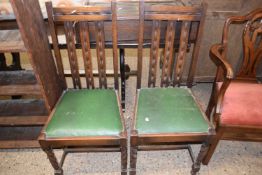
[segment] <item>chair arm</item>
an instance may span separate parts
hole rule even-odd
[[[224,46],[221,44],[216,44],[212,46],[209,53],[211,60],[215,63],[218,68],[221,67],[223,70],[225,80],[226,79],[233,79],[234,74],[231,66],[223,54]]]
[[[224,46],[221,44],[216,44],[211,47],[210,52],[209,54],[211,59],[216,65],[219,69],[223,69],[220,71],[223,71],[223,77],[224,79],[221,87],[217,93],[215,101],[215,113],[219,116],[221,113],[221,109],[224,96],[225,92],[234,76],[234,73],[232,67],[225,57],[225,54],[223,53],[224,49]],[[218,71],[217,74],[216,81],[217,81],[218,80],[218,76],[220,76],[220,74]],[[217,82],[214,82],[214,86],[216,86],[216,83]]]

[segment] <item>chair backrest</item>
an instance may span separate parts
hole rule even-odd
[[[223,46],[223,50],[222,54],[227,55],[228,49],[228,37],[230,25],[233,23],[245,23],[242,37],[243,51],[243,60],[236,76],[236,78],[241,79],[256,79],[256,71],[261,59],[262,59],[262,8],[255,10],[245,16],[237,16],[229,17],[226,21],[224,25],[222,41]]]
[[[183,7],[164,5],[150,5],[145,3],[141,0],[139,7],[139,25],[138,48],[138,61],[137,66],[138,72],[137,85],[137,89],[141,88],[142,70],[143,49],[144,39],[144,21],[152,21],[152,33],[150,53],[149,70],[148,83],[148,87],[156,87],[157,71],[156,73],[158,59],[160,43],[164,42],[164,55],[161,75],[160,86],[165,87],[172,85],[173,86],[180,86],[182,82],[182,75],[184,70],[187,51],[190,44],[190,32],[192,28],[192,25],[198,25],[196,33],[196,40],[194,44],[192,53],[191,57],[191,61],[188,72],[187,77],[186,84],[189,88],[192,86],[194,74],[196,68],[196,64],[199,52],[200,42],[202,35],[203,28],[206,10],[206,4],[202,4],[201,6],[197,7]],[[176,58],[174,58],[174,50],[175,40],[178,40],[179,47],[178,52]],[[164,32],[165,34],[164,41],[160,41],[160,35]],[[164,27],[165,31],[160,30],[164,28],[160,25],[167,25]],[[176,38],[178,32],[181,35]]]
[[[118,70],[117,29],[117,25],[116,2],[113,0],[111,2],[111,7],[103,6],[95,6],[73,7],[61,7],[53,8],[51,2],[46,2],[46,6],[47,10],[50,33],[51,33],[52,41],[56,62],[58,72],[61,82],[66,89],[66,82],[65,78],[64,71],[58,39],[58,32],[57,27],[63,25],[64,27],[64,31],[66,39],[66,42],[72,78],[74,88],[82,88],[80,77],[77,55],[76,48],[76,42],[78,45],[78,39],[82,49],[82,53],[84,65],[85,73],[86,84],[87,88],[95,88],[92,59],[90,45],[90,35],[89,28],[90,24],[95,25],[96,50],[98,70],[99,84],[99,88],[107,88],[106,66],[105,49],[105,44],[104,21],[111,21],[112,23],[113,68],[114,72],[114,88],[118,90]]]

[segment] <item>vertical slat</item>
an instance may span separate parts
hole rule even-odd
[[[117,31],[117,19],[116,4],[115,0],[114,0],[111,2],[112,14],[112,33],[113,49],[113,59],[114,75],[114,85],[115,89],[119,90],[118,73],[118,48],[117,44],[118,40]]]
[[[151,86],[155,87],[156,81],[156,74],[158,58],[159,45],[160,39],[160,27],[161,21],[155,20],[153,21],[152,38],[152,43],[150,53],[150,63],[149,72],[148,83],[148,87],[152,87]]]
[[[202,10],[201,17],[197,34],[196,43],[195,43],[192,55],[192,60],[190,65],[188,77],[187,81],[187,85],[189,88],[192,87],[194,75],[195,73],[197,61],[199,53],[201,40],[202,39],[204,23],[205,22],[205,18],[207,9],[207,5],[206,3],[202,3]]]
[[[181,82],[182,77],[185,60],[186,56],[189,33],[190,23],[189,21],[184,21],[183,20],[182,25],[180,36],[179,49],[176,64],[173,77],[174,78],[173,82],[173,86],[175,86],[177,83],[179,87]]]
[[[93,76],[92,61],[90,45],[89,30],[88,22],[80,22],[80,37],[82,48],[82,52],[84,63],[85,70],[85,74],[86,80],[87,88],[94,88],[94,80]]]
[[[81,85],[79,71],[77,58],[75,44],[75,35],[73,25],[74,25],[73,22],[65,22],[64,25],[66,38],[67,44],[67,48],[70,65],[72,77],[74,88],[78,88],[81,89]]]
[[[52,2],[50,1],[48,2],[46,2],[46,7],[48,18],[48,20],[49,28],[52,40],[53,47],[56,63],[58,73],[61,84],[64,90],[67,87],[65,78],[64,74],[64,70],[62,61],[61,54],[59,48],[59,44],[55,28],[55,25],[53,19],[53,11]]]
[[[243,59],[242,64],[237,74],[237,77],[239,77],[256,78],[256,72],[258,64],[260,61],[262,57],[262,38],[259,33],[261,33],[261,25],[253,26],[253,22],[247,22],[247,23],[243,31],[242,42],[243,40]],[[251,21],[255,20],[255,16],[254,18],[249,21]],[[256,19],[256,20],[260,20],[258,19]]]
[[[96,43],[97,61],[98,66],[99,80],[99,87],[102,88],[107,88],[106,70],[105,54],[105,50],[104,35],[104,25],[103,21],[97,21],[96,23],[95,21],[96,35]]]
[[[143,48],[144,32],[144,4],[144,0],[141,0],[139,4],[139,27],[138,44],[138,49],[137,72],[137,89],[139,89],[141,88],[141,84],[142,68]]]
[[[161,82],[160,86],[163,87],[168,87],[169,85],[170,74],[171,68],[171,62],[173,58],[173,49],[175,33],[175,28],[176,22],[174,21],[168,21],[166,34],[165,41],[165,49],[164,56],[163,65],[162,69]]]

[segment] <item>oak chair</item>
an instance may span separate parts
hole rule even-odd
[[[121,152],[121,174],[127,174],[127,138],[125,125],[118,94],[118,60],[116,8],[116,1],[111,1],[111,7],[103,6],[69,7],[53,8],[51,2],[46,2],[46,6],[48,15],[48,19],[57,68],[60,79],[60,84],[65,90],[56,104],[50,115],[46,124],[39,137],[39,142],[43,150],[47,155],[50,162],[55,170],[55,174],[63,174],[62,168],[65,158],[68,153],[81,152]],[[112,21],[112,33],[114,81],[114,90],[107,87],[106,67],[105,48],[105,35],[103,25],[105,21]],[[65,78],[61,54],[58,46],[57,27],[63,25],[66,38],[68,56],[71,70],[74,89],[68,89]],[[95,23],[97,60],[99,80],[99,88],[95,89],[93,72],[93,68],[90,45],[89,23]],[[82,89],[83,86],[80,80],[77,54],[75,45],[76,41],[77,25],[79,30],[81,45],[85,71],[86,89]],[[52,149],[62,149],[65,150],[59,163]]]
[[[229,17],[225,22],[223,30],[222,43],[213,45],[210,50],[210,57],[217,67],[216,77],[214,82],[211,96],[206,114],[215,125],[217,134],[215,138],[212,142],[207,154],[203,161],[204,164],[208,164],[214,152],[219,140],[228,140],[249,141],[262,142],[262,85],[258,81],[256,73],[262,57],[262,7],[244,16],[237,16]],[[227,55],[230,50],[228,48],[229,32],[230,26],[235,23],[243,24],[242,44],[243,50],[243,56],[239,69],[234,72],[232,67],[228,60]],[[240,40],[236,45],[241,43]]]
[[[139,18],[138,55],[137,69],[138,69],[136,102],[134,115],[132,120],[130,144],[130,174],[136,174],[137,151],[167,150],[186,149],[189,151],[193,164],[191,173],[194,174],[199,171],[200,165],[209,145],[209,143],[214,134],[214,130],[191,92],[190,87],[192,87],[194,74],[196,67],[196,62],[198,57],[200,42],[202,35],[206,9],[205,3],[198,7],[182,7],[163,5],[150,5],[141,0],[139,6]],[[148,88],[141,88],[141,80],[146,78],[142,74],[143,51],[144,37],[144,22],[152,22],[152,33],[150,54],[148,83]],[[189,43],[191,25],[198,25],[197,39],[194,45],[188,69],[184,66],[186,62],[187,50]],[[160,34],[165,34],[165,40],[164,55],[161,75],[157,75],[157,67],[159,59]],[[190,144],[202,144],[198,157],[195,159],[191,149]],[[174,41],[179,39],[179,48],[175,58],[173,57],[174,47]],[[158,76],[160,77],[160,87],[156,88]],[[183,72],[187,72],[187,80],[184,79]],[[161,30],[163,24],[168,27]],[[177,37],[176,33],[180,33],[180,36]],[[171,65],[175,62],[174,66]]]

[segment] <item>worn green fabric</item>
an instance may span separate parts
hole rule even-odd
[[[47,137],[60,137],[83,136],[87,136],[118,135],[122,131],[122,127],[119,110],[117,102],[117,98],[114,90],[99,90],[101,89],[91,90],[84,89],[82,90],[70,90],[65,93],[56,108],[53,116],[45,131]]]
[[[137,112],[136,121],[136,128],[140,134],[155,133],[179,133],[186,132],[184,133],[193,132],[208,132],[208,125],[197,105],[191,94],[190,89],[180,88],[150,88],[148,89],[141,89],[139,93]]]

